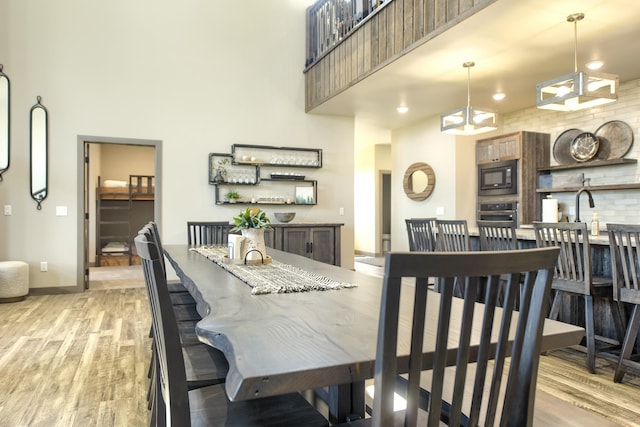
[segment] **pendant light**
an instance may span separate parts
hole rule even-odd
[[[496,113],[492,110],[485,108],[476,108],[470,106],[470,69],[476,64],[473,62],[464,62],[463,67],[467,68],[467,106],[451,111],[441,116],[441,132],[446,133],[462,135],[473,135],[498,129],[497,128],[496,122],[497,118]]]
[[[574,72],[537,84],[536,104],[538,108],[562,111],[573,111],[605,104],[616,101],[619,81],[618,75],[601,73],[592,71],[586,72],[578,71],[577,46],[577,23],[586,16],[582,13],[576,13],[568,16],[566,21],[574,24]]]

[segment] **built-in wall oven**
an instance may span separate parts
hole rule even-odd
[[[513,201],[514,202],[479,202],[478,207],[477,218],[480,220],[508,221],[515,220],[517,224],[517,202]]]
[[[509,195],[518,193],[517,170],[517,160],[495,162],[478,165],[478,196],[498,196]]]

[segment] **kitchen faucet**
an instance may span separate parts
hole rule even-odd
[[[590,208],[592,208],[595,206],[591,192],[586,188],[584,187],[579,190],[578,190],[576,194],[575,209],[575,222],[581,222],[580,219],[580,206],[579,202],[580,196],[583,192],[587,192],[588,198]]]

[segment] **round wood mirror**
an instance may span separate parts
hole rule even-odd
[[[425,163],[414,163],[408,167],[405,173],[403,181],[403,185],[405,193],[410,199],[418,201],[424,200],[430,196],[435,186],[435,173],[431,166]]]

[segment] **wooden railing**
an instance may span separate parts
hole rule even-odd
[[[306,100],[306,112],[311,110],[391,62],[494,2],[499,0],[320,0],[307,9],[307,61],[305,70]]]

